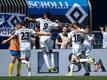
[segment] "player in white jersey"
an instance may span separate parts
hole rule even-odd
[[[83,34],[77,31],[79,26],[74,27],[75,24],[71,24],[70,27],[71,27],[71,31],[68,36],[69,36],[70,39],[71,37],[72,45],[72,53],[73,53],[71,57],[70,71],[67,75],[68,76],[72,76],[74,66],[75,62],[76,64],[78,60],[77,56],[81,55],[82,49],[82,44]]]
[[[88,33],[84,34],[85,38],[84,43],[85,44],[87,49],[86,51],[86,55],[88,58],[90,51],[91,53],[92,47],[92,43],[94,42],[91,42],[95,39],[93,37],[90,29],[89,26],[86,26],[85,29],[87,32]]]
[[[21,62],[27,65],[27,68],[28,68],[28,76],[31,76],[31,66],[30,66],[30,62],[29,59],[31,55],[31,37],[33,35],[39,34],[42,35],[41,33],[37,33],[31,29],[29,29],[25,27],[26,22],[24,22],[22,23],[22,28],[16,31],[15,34],[6,40],[5,40],[2,43],[5,43],[15,37],[15,36],[18,36],[19,37],[19,44],[20,46],[19,47],[20,47],[20,51],[21,51]],[[43,35],[44,35],[44,34]],[[46,35],[47,35],[47,34]]]
[[[78,25],[77,28],[73,26],[76,24],[72,24],[71,26],[72,30],[69,34],[70,39],[71,37],[72,45],[72,52],[77,55],[77,56],[81,54],[82,42],[83,38],[84,40],[84,36],[81,32],[80,33],[78,29],[79,27]]]
[[[94,35],[93,35],[90,27],[88,26],[86,26],[85,29],[80,29],[80,31],[84,31],[86,32],[82,34],[84,34],[84,40],[83,44],[85,48],[85,50],[83,50],[83,52],[81,56],[79,57],[82,58],[83,58],[85,59],[83,60],[81,58],[80,63],[81,62],[83,61],[83,66],[86,72],[84,75],[87,76],[91,75],[90,74],[88,70],[88,67],[90,64],[84,61],[86,61],[88,60],[84,60],[88,58],[86,57],[90,56],[89,55],[92,49],[94,42]],[[91,58],[89,58],[89,62],[91,62],[91,64],[95,62],[95,59]]]
[[[49,72],[51,72],[51,70],[55,70],[54,58],[54,54],[52,53],[53,43],[53,39],[52,41],[51,36],[41,36],[40,39],[40,46],[42,49],[43,57],[46,64]],[[28,18],[28,20],[35,21],[40,23],[40,32],[49,33],[51,33],[52,28],[58,26],[58,24],[54,22],[53,22],[48,18],[50,14],[48,13],[44,13],[43,18],[38,18],[34,20],[35,19]],[[50,66],[49,62],[48,58],[49,60],[47,52],[49,51],[50,54],[51,52],[51,60],[52,66]]]
[[[74,68],[74,64],[80,62],[92,62],[94,61],[90,59],[86,59],[86,57],[85,56],[81,57],[79,56],[83,55],[83,51],[85,54],[86,50],[86,46],[82,43],[84,42],[84,37],[83,33],[87,33],[86,32],[85,30],[80,30],[79,24],[75,23],[71,25],[72,30],[69,35],[70,38],[71,36],[72,41],[71,39],[72,43],[72,50],[73,56],[72,54],[71,59],[70,72],[66,75],[71,76],[72,76],[73,68]],[[84,66],[86,73],[88,73],[87,68],[86,64],[82,64],[85,66],[86,66],[85,68]],[[84,59],[81,59],[82,58]]]
[[[31,76],[31,69],[29,59],[31,55],[31,35],[35,35],[35,31],[34,31],[31,29],[25,28],[27,27],[22,26],[22,28],[21,29],[16,31],[15,34],[15,35],[19,37],[20,47],[21,53],[21,57],[22,61],[20,62],[27,64],[28,69],[29,73],[28,75]]]
[[[103,48],[107,48],[107,25],[104,26],[106,27],[100,27],[103,37]]]

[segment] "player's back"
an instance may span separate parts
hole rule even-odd
[[[29,29],[24,27],[20,29],[15,32],[15,33],[19,38],[20,46],[21,50],[30,49],[31,49],[31,35],[34,35],[36,33],[31,29]]]
[[[73,31],[72,30],[69,34],[70,39],[71,37],[72,47],[72,52],[76,54],[80,54],[82,51],[82,44],[83,46],[82,42],[83,38],[83,34],[79,32]]]
[[[39,18],[35,20],[38,21],[40,24],[40,31],[45,32],[50,32],[51,30],[54,26],[58,26],[58,24],[53,22],[49,19],[48,19]]]
[[[83,34],[79,32],[72,31],[71,33],[70,31],[70,36],[72,40],[72,45],[75,44],[79,44],[79,46],[82,42],[83,38]]]
[[[47,19],[39,18],[35,20],[38,21],[40,24],[40,31],[43,32],[50,32],[51,28],[53,24],[50,20],[51,19]],[[40,38],[40,42],[43,42],[50,38],[50,36],[41,36]]]

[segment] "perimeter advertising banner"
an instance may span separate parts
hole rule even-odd
[[[53,50],[54,62],[56,69],[56,71],[48,72],[48,70],[45,61],[44,63],[43,54],[40,52],[43,50],[39,49],[41,50],[37,49],[39,50],[32,50],[31,52],[31,56],[30,60],[31,64],[31,68],[32,76],[66,76],[66,75],[69,71],[69,67],[70,63],[69,58],[72,52],[72,49],[68,49],[64,50],[65,49],[59,50],[57,49]],[[93,49],[92,52],[91,52],[89,57],[95,58],[96,62],[99,64],[98,71],[95,71],[95,67],[96,68],[94,64],[91,64],[89,67],[89,71],[91,76],[107,76],[107,53],[106,55],[107,50],[105,49]],[[0,76],[8,76],[8,67],[10,60],[11,62],[10,54],[9,50],[0,50]],[[84,68],[82,64],[78,64],[80,65],[75,65],[73,72],[73,76],[83,76],[85,72]],[[28,72],[27,68],[25,64],[22,64],[21,73],[22,76],[28,76]],[[15,64],[14,68],[13,75],[16,76],[17,68],[17,64]],[[49,53],[49,61],[51,61],[51,60],[50,56],[51,57]],[[49,62],[50,64],[51,66],[51,62]]]
[[[25,16],[21,14],[13,13],[0,13],[0,36],[7,36],[5,37],[12,35],[14,29],[17,22],[20,22],[25,20]]]
[[[83,25],[89,25],[90,23],[90,11],[91,13],[90,8],[91,8],[90,4],[88,0],[28,0],[29,11],[29,15],[39,15],[45,13],[43,12],[48,12],[50,13],[60,20],[66,22],[72,22],[70,23],[78,22]]]

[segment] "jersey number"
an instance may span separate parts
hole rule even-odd
[[[82,37],[78,34],[74,34],[73,36],[74,38],[74,42],[81,42]]]
[[[43,29],[47,29],[48,27],[48,23],[44,23],[44,25]]]
[[[21,36],[22,34],[21,39],[22,40],[29,40],[29,33],[27,32],[21,32]]]

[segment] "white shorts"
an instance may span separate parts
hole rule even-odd
[[[21,59],[24,59],[32,57],[31,56],[31,50],[24,50],[22,51],[21,52]]]
[[[82,50],[82,45],[77,44],[73,44],[72,47],[72,53],[75,54],[80,55],[81,54],[83,49]]]
[[[43,42],[41,40],[40,44],[41,48],[47,48],[45,49],[49,50],[53,49],[53,40],[51,40],[50,38],[48,39]]]

